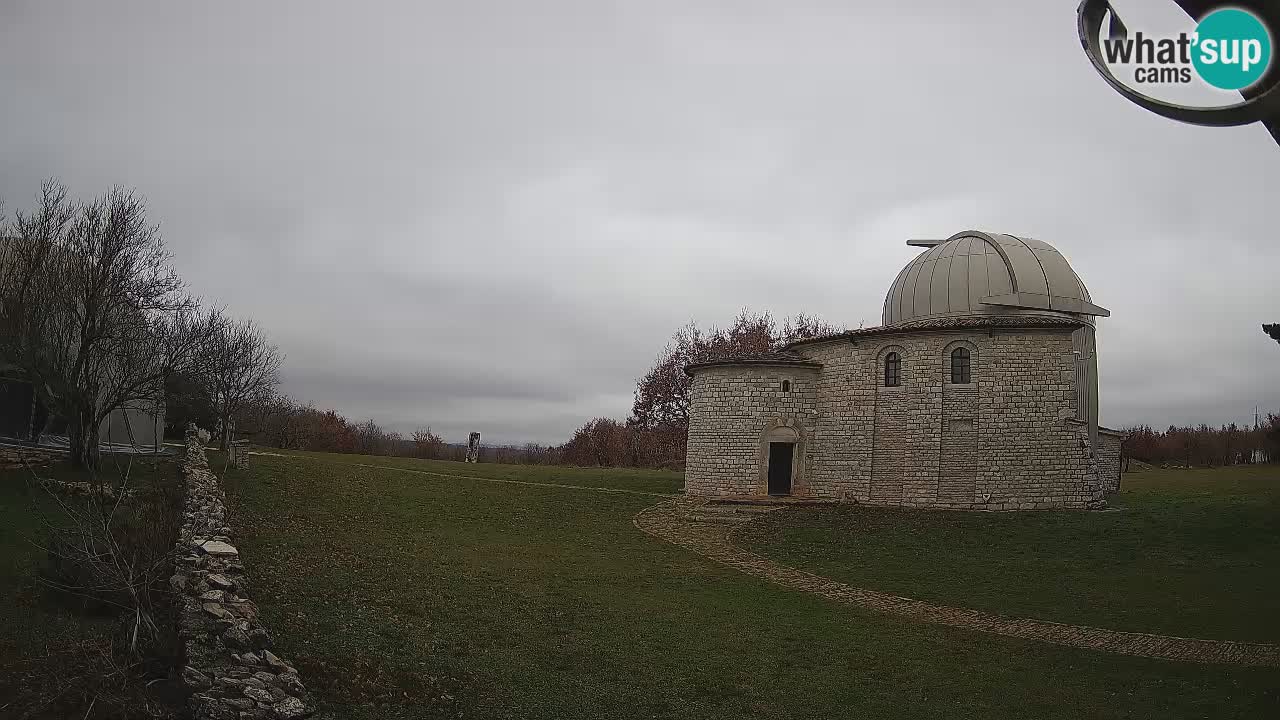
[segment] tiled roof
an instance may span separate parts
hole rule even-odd
[[[807,359],[797,354],[780,350],[771,350],[762,352],[738,354],[697,363],[693,363],[685,367],[686,374],[692,375],[694,370],[716,366],[741,365],[784,366],[821,367],[821,363]]]
[[[840,333],[792,342],[784,347],[784,351],[797,346],[843,339],[877,335],[898,334],[920,330],[936,330],[990,328],[1072,328],[1083,327],[1086,323],[1066,317],[1016,315],[992,315],[984,316],[944,317],[918,320],[887,326],[881,326],[851,330]]]
[[[779,350],[734,355],[688,365],[685,369],[687,375],[698,369],[716,366],[747,365],[821,367],[821,363],[788,351],[798,346],[871,336],[909,333],[914,331],[991,328],[1009,328],[1024,329],[1053,328],[1072,329],[1085,326],[1084,322],[1067,317],[1023,315],[990,315],[985,316],[945,317],[916,320],[894,325],[855,329],[839,333],[792,342]]]

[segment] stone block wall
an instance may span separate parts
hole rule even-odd
[[[806,429],[804,482],[796,482],[794,495],[890,505],[1002,510],[1092,507],[1102,500],[1099,475],[1073,421],[1077,414],[1076,365],[1070,328],[1031,330],[912,330],[799,346],[791,350],[822,365],[805,386],[811,410],[799,411]],[[717,495],[759,494],[761,431],[775,409],[762,401],[762,392],[781,377],[776,369],[737,366],[706,368],[695,372],[686,483],[690,493]],[[950,351],[962,345],[971,351],[971,384],[951,384]],[[901,355],[900,387],[883,386],[883,360],[890,351]]]
[[[943,390],[938,487],[936,498],[939,503],[951,506],[961,506],[975,502],[978,470],[982,458],[979,454],[979,391],[976,386],[954,385],[944,380]],[[973,353],[971,359],[977,356]]]
[[[1066,421],[1077,416],[1076,361],[1069,332],[1025,332],[994,335],[988,339],[984,365],[985,382],[980,381],[979,418],[983,428],[979,441],[978,500],[997,509],[1085,508],[1102,499],[1090,470],[1088,447],[1082,447],[1076,426]]]
[[[183,471],[186,487],[183,522],[176,546],[175,574],[169,580],[177,595],[179,636],[183,646],[185,663],[180,672],[181,681],[191,694],[188,703],[194,720],[292,720],[309,716],[314,710],[296,669],[272,652],[272,636],[259,620],[256,606],[248,596],[248,579],[238,551],[232,543],[224,496],[218,479],[209,468],[204,448],[209,433],[189,426]]]
[[[247,470],[249,467],[249,442],[246,440],[231,441],[228,445],[228,452],[230,461],[233,466],[240,470]]]
[[[882,442],[888,434],[887,427],[875,423],[878,405],[886,399],[879,395],[883,369],[874,359],[859,361],[855,355],[860,351],[846,341],[806,347],[803,351],[804,356],[823,364],[817,382],[816,412],[810,430],[811,440],[807,448],[810,497],[825,499],[866,501],[871,493],[870,478],[877,432],[881,433]],[[903,374],[914,372],[913,367],[904,362],[902,369]]]
[[[711,367],[700,370],[694,376],[690,399],[690,422],[685,476],[686,493],[699,496],[762,495],[768,493],[761,463],[767,461],[764,437],[770,427],[781,425],[792,427],[801,438],[799,453],[803,453],[814,417],[817,373],[815,368],[784,366],[754,366],[750,367]],[[793,493],[802,495],[809,491],[803,455],[796,464],[803,471],[793,479]],[[790,392],[782,392],[783,380],[790,381]]]
[[[1119,490],[1121,477],[1122,449],[1124,434],[1118,431],[1100,427],[1098,435],[1098,444],[1097,459],[1099,479],[1103,489],[1107,492],[1115,492]]]

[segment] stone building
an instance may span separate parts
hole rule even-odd
[[[1106,492],[1118,487],[1120,433],[1099,427],[1095,319],[1110,313],[1093,303],[1086,288],[1061,253],[1043,241],[969,230],[942,241],[909,241],[926,249],[900,272],[885,296],[882,325],[794,343],[780,350],[690,365],[692,382],[685,492],[692,496],[739,497],[782,495],[883,505],[997,510],[1102,507]]]

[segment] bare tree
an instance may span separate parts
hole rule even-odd
[[[216,313],[213,331],[205,353],[204,369],[219,424],[219,448],[226,450],[233,421],[248,404],[265,402],[274,396],[279,380],[279,371],[283,358],[278,348],[268,342],[266,335],[252,320],[231,319]]]
[[[43,183],[34,211],[16,214],[11,237],[6,238],[0,280],[0,356],[22,370],[32,382],[38,397],[68,420],[73,463],[90,468],[97,466],[99,426],[113,410],[137,403],[162,403],[165,381],[173,372],[194,366],[211,325],[210,318],[185,291],[156,226],[147,223],[144,200],[119,187],[88,203],[69,201],[65,187],[53,180]]]
[[[757,353],[780,348],[791,342],[840,333],[842,329],[810,315],[801,314],[785,319],[780,331],[770,313],[756,313],[743,309],[728,329],[711,328],[705,331],[692,322],[678,329],[648,372],[638,380],[629,425],[642,433],[633,445],[636,451],[631,463],[639,465],[671,465],[684,461],[692,380],[684,371],[688,365],[733,355]],[[589,423],[585,437],[594,437],[602,431]]]
[[[444,443],[441,437],[433,433],[431,427],[418,427],[412,435],[416,455],[421,458],[432,459],[441,459]]]

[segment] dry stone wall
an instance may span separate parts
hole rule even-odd
[[[686,484],[690,495],[761,495],[762,430],[775,416],[792,414],[805,425],[805,478],[797,480],[793,494],[817,498],[903,506],[1001,510],[1097,507],[1103,500],[1100,475],[1105,472],[1081,437],[1077,414],[1076,369],[1070,329],[964,331],[912,330],[799,346],[791,351],[821,364],[820,369],[717,366],[694,371]],[[782,376],[802,377],[803,405],[785,406],[771,396]],[[970,350],[972,383],[951,384],[950,352],[960,345]],[[900,387],[883,386],[883,359],[891,351],[901,355]]]
[[[179,638],[183,646],[185,663],[180,672],[181,682],[191,693],[188,703],[194,720],[292,720],[309,716],[314,708],[295,668],[271,652],[272,636],[259,620],[256,606],[248,596],[248,580],[242,560],[232,542],[223,492],[217,476],[209,469],[204,449],[209,433],[189,425],[184,470],[186,489],[183,522],[176,548],[175,573],[169,580],[178,597]]]

